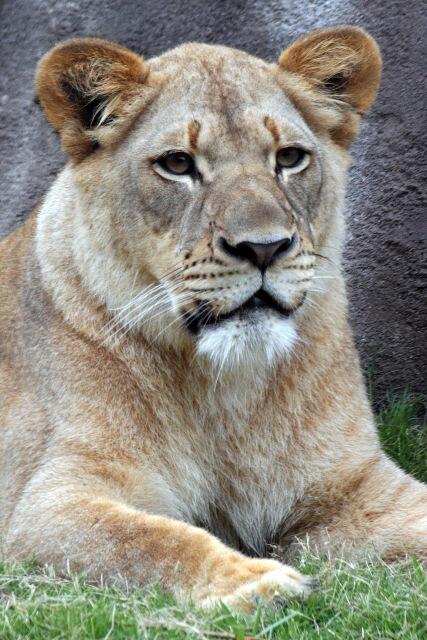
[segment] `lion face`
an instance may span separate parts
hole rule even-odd
[[[315,248],[319,233],[327,230],[328,218],[321,210],[321,184],[326,168],[322,162],[323,147],[276,81],[268,65],[239,52],[191,44],[154,62],[152,73],[168,73],[154,106],[142,115],[128,139],[121,147],[118,159],[137,190],[139,219],[132,216],[132,226],[123,221],[122,230],[132,229],[132,244],[148,233],[151,240],[153,258],[145,266],[166,288],[174,314],[181,319],[176,329],[184,328],[194,336],[200,350],[219,360],[227,351],[229,363],[235,358],[245,358],[259,348],[270,357],[288,352],[296,338],[294,314],[303,304],[315,273]],[[174,79],[177,55],[185,72]],[[166,235],[171,240],[167,247],[163,244]]]
[[[341,208],[347,163],[346,147],[355,130],[367,97],[359,98],[358,109],[343,100],[342,84],[348,90],[354,80],[348,69],[328,70],[323,87],[317,77],[310,84],[303,72],[306,65],[318,76],[313,60],[307,60],[307,43],[298,57],[298,42],[273,66],[237,50],[198,44],[184,45],[146,63],[129,52],[101,41],[88,40],[84,56],[74,40],[53,50],[39,67],[39,93],[52,123],[60,130],[65,145],[77,161],[71,173],[77,189],[81,224],[85,230],[81,244],[87,271],[84,278],[114,315],[108,333],[118,337],[130,330],[144,331],[153,339],[192,343],[200,354],[206,355],[222,369],[253,361],[270,363],[290,353],[297,340],[299,322],[328,290],[328,278],[336,278],[341,240]],[[57,83],[77,110],[69,119],[50,112],[52,79],[48,74],[60,56],[66,72]],[[349,28],[351,37],[362,39],[371,56],[377,52],[372,40],[361,31]],[[81,94],[90,95],[84,83],[90,67],[93,96],[82,102]],[[90,267],[87,252],[103,254]],[[96,75],[89,62],[97,51]],[[350,35],[345,32],[347,49],[352,52]],[[360,75],[360,55],[353,68]],[[324,66],[331,65],[332,47]],[[332,41],[329,29],[322,40]]]

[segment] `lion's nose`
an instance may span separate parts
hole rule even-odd
[[[225,238],[220,238],[220,243],[223,250],[230,255],[243,259],[248,260],[260,269],[264,270],[276,259],[284,256],[290,253],[298,241],[298,235],[295,233],[291,236],[284,237],[277,241],[265,243],[260,243],[248,241],[244,241],[234,245],[230,244]]]

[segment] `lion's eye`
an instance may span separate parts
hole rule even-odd
[[[276,157],[276,161],[278,169],[289,168],[293,168],[298,166],[303,160],[307,154],[305,150],[298,147],[285,147],[277,151]]]
[[[168,152],[158,160],[158,164],[165,170],[176,175],[189,175],[195,173],[195,164],[193,159],[188,153],[177,151],[179,152]]]

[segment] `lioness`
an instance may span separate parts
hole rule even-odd
[[[233,48],[189,43],[148,61],[118,45],[98,39],[74,39],[58,45],[41,60],[37,74],[37,96],[71,159],[30,219],[1,243],[0,353],[1,515],[6,553],[14,558],[34,554],[39,561],[83,571],[91,578],[145,585],[157,582],[178,596],[206,606],[222,600],[232,607],[250,610],[257,598],[310,592],[310,578],[273,559],[264,558],[275,543],[291,557],[303,537],[314,549],[379,553],[388,560],[407,552],[422,558],[427,555],[427,488],[398,469],[381,451],[347,317],[347,302],[341,266],[344,192],[351,145],[363,114],[373,103],[380,79],[381,57],[375,41],[359,28],[344,26],[319,30],[294,42],[273,65]]]

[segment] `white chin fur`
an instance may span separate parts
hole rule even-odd
[[[260,317],[253,317],[247,320],[234,318],[224,321],[220,326],[203,328],[200,334],[197,348],[199,354],[208,357],[219,374],[241,367],[270,366],[285,358],[289,357],[298,338],[294,319],[257,313]]]

